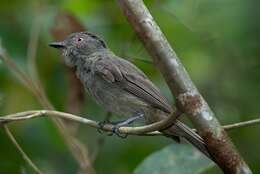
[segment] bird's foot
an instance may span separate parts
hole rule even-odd
[[[104,126],[107,124],[112,124],[109,120],[105,120],[105,121],[98,122],[98,127],[97,131],[101,134],[102,134],[107,131],[104,131]],[[113,134],[113,132],[109,132],[108,134],[107,132],[107,136],[112,136]]]
[[[144,114],[143,112],[135,112],[132,117],[129,118],[125,120],[113,122],[111,122],[108,120],[103,121],[98,123],[99,126],[98,131],[99,133],[103,134],[104,130],[104,126],[107,124],[111,124],[113,125],[112,130],[112,132],[106,135],[111,136],[114,134],[121,138],[125,138],[129,135],[128,134],[122,133],[120,133],[119,128],[125,126],[127,126],[131,124],[135,121],[141,118],[143,118]]]
[[[128,135],[129,134],[120,133],[119,128],[125,126],[127,126],[131,124],[135,121],[141,118],[143,118],[144,114],[143,112],[135,112],[132,117],[129,118],[125,120],[121,121],[119,121],[112,123],[114,125],[112,129],[112,132],[118,136],[118,137],[122,138],[126,138]]]
[[[124,133],[120,133],[119,128],[123,126],[120,126],[114,125],[112,129],[112,136],[114,134],[121,138],[123,138],[123,139],[127,138],[128,134]]]

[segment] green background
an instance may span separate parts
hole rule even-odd
[[[220,0],[216,1],[200,0],[152,0],[145,2],[152,14],[183,63],[194,82],[222,124],[228,124],[253,119],[259,117],[260,85],[260,44],[259,1],[253,0],[246,1],[240,0]],[[103,37],[110,48],[118,55],[128,59],[141,68],[162,91],[165,96],[173,103],[171,94],[165,82],[157,69],[150,61],[149,57],[118,7],[116,1],[106,0],[61,0],[57,1],[11,0],[0,0],[0,36],[2,43],[9,54],[24,71],[29,72],[26,64],[27,58],[27,49],[32,23],[36,16],[40,27],[40,34],[37,52],[37,66],[42,83],[48,97],[58,110],[64,111],[64,102],[67,91],[67,84],[64,77],[64,67],[59,59],[59,52],[49,47],[48,43],[54,40],[50,33],[50,28],[55,25],[54,20],[56,14],[61,11],[65,11],[71,13],[90,31],[94,32]],[[173,142],[163,137],[141,137],[131,136],[126,139],[120,139],[116,137],[106,137],[97,133],[97,131],[84,125],[80,125],[77,137],[89,146],[89,156],[96,156],[94,167],[97,173],[106,174],[118,173],[123,174],[131,173],[146,156]],[[17,123],[9,125],[23,148],[44,173],[77,173],[78,167],[52,122],[45,118],[41,118]],[[41,109],[39,103],[33,96],[10,72],[2,62],[0,62],[0,115],[27,110]],[[231,138],[251,168],[254,173],[260,173],[260,141],[259,136],[260,126],[249,127],[237,129],[229,132]],[[33,173],[1,129],[0,134],[0,173]],[[87,94],[82,115],[97,120],[102,120],[106,113],[95,104]],[[214,168],[204,173],[220,173],[218,169]],[[98,147],[99,141],[104,141],[102,146]],[[43,8],[40,9],[36,6],[40,3]]]

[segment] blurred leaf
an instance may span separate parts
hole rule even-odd
[[[135,169],[134,174],[174,174],[172,173],[181,174],[196,174],[201,173],[206,170],[212,167],[213,163],[200,153],[191,146],[187,144],[174,144],[154,153],[148,157]]]

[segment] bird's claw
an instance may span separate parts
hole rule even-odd
[[[100,122],[98,122],[98,127],[97,131],[101,134],[103,134],[104,130],[103,131],[104,125],[107,123],[104,121]]]
[[[123,134],[119,132],[119,128],[121,128],[115,124],[116,125],[113,125],[112,130],[113,131],[106,134],[107,136],[111,136],[115,134],[116,135],[121,138],[125,138],[129,135],[125,134]],[[103,134],[104,132],[108,132],[104,130],[104,127],[106,124],[114,124],[108,121],[103,121],[98,123],[98,127],[97,131],[101,134]]]
[[[120,127],[116,125],[114,125],[112,129],[112,136],[114,134],[121,138],[125,139],[126,137],[127,139],[128,134],[120,133],[119,129]]]
[[[104,126],[107,124],[112,124],[108,121],[103,121],[98,123],[98,127],[97,131],[101,134],[102,134],[107,131],[104,130]],[[113,133],[110,132],[106,134],[108,135],[106,136],[111,136],[115,133],[111,132]]]

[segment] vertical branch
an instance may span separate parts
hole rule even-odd
[[[239,154],[216,118],[206,102],[198,91],[196,87],[191,80],[188,74],[174,51],[149,12],[142,0],[118,0],[119,6],[137,34],[155,63],[161,71],[177,101],[177,105],[183,112],[187,113],[190,119],[200,134],[204,139],[211,154],[220,168],[226,173],[231,174],[250,174],[252,173],[245,162]]]

